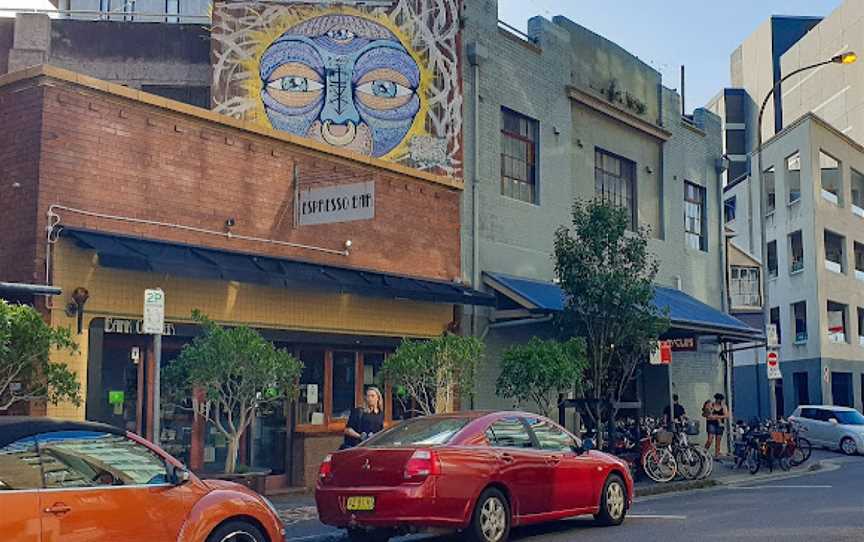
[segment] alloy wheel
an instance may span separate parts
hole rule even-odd
[[[480,526],[484,539],[488,542],[498,542],[503,535],[506,529],[507,517],[506,507],[497,497],[493,496],[485,500],[481,508],[480,521]]]
[[[623,515],[625,507],[625,497],[623,487],[616,481],[609,484],[607,488],[606,499],[607,512],[611,518],[617,521]]]
[[[850,438],[846,437],[841,442],[841,449],[845,455],[853,455],[857,453],[857,447],[854,441]]]
[[[239,530],[226,534],[219,542],[258,542],[254,535],[245,531]]]

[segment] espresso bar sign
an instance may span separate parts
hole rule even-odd
[[[374,218],[374,181],[301,190],[297,199],[297,215],[299,225],[314,225],[370,219]]]

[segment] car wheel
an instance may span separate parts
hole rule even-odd
[[[228,521],[215,529],[207,539],[207,542],[267,542],[267,538],[258,527],[245,521]]]
[[[511,523],[511,513],[509,504],[505,496],[500,490],[493,488],[488,488],[481,494],[476,503],[468,535],[473,542],[504,542],[508,539]]]
[[[616,474],[612,474],[607,479],[604,485],[601,495],[599,512],[593,517],[602,525],[611,526],[620,525],[625,519],[627,508],[627,496],[626,487],[620,476]]]
[[[857,446],[852,438],[848,437],[844,437],[840,443],[840,448],[842,452],[846,455],[856,455],[858,451]]]
[[[349,540],[352,542],[388,542],[393,535],[392,531],[385,529],[371,529],[349,528],[347,532]]]

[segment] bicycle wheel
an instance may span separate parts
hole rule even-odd
[[[714,464],[714,458],[706,451],[701,447],[697,446],[693,446],[693,449],[699,454],[702,459],[702,470],[699,474],[698,479],[706,479],[710,477],[713,472]]]
[[[802,464],[808,460],[812,452],[812,446],[809,440],[803,437],[798,437],[795,442],[795,449],[790,459],[790,465],[794,467]]]
[[[691,448],[687,447],[676,450],[675,457],[678,467],[678,474],[687,480],[696,480],[703,471],[703,460],[702,456]]]
[[[747,467],[751,475],[755,475],[759,471],[761,464],[761,454],[758,448],[752,447],[747,450],[745,458],[744,463]]]
[[[668,482],[674,479],[677,473],[677,465],[674,456],[667,450],[657,450],[656,448],[650,450],[643,455],[643,469],[648,477],[654,481],[660,483]]]

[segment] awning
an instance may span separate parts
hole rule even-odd
[[[455,283],[408,277],[392,274],[286,259],[240,253],[202,247],[66,228],[62,231],[62,235],[75,241],[79,247],[97,252],[100,266],[133,271],[149,272],[194,278],[245,282],[277,287],[311,288],[370,296],[407,299],[430,302],[472,305],[494,305],[495,297]]]
[[[764,340],[763,333],[732,316],[710,306],[677,289],[659,286],[655,286],[654,304],[661,310],[668,310],[671,326],[674,331],[689,331],[696,335],[717,335],[740,340]],[[499,273],[483,272],[484,283],[508,300],[533,313],[545,313],[563,311],[565,304],[565,293],[556,283],[518,277]]]

